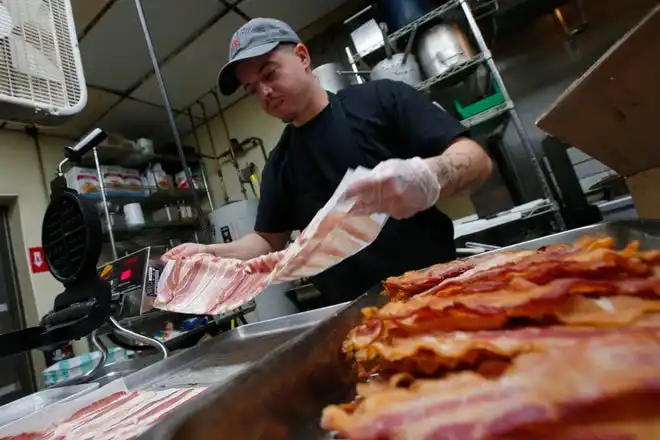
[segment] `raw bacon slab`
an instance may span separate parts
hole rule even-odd
[[[173,312],[216,315],[230,311],[250,301],[270,285],[315,275],[335,265],[363,249],[375,240],[388,217],[384,214],[358,215],[351,212],[355,202],[345,198],[344,193],[350,184],[364,175],[368,170],[359,168],[348,172],[327,204],[317,213],[308,226],[286,250],[247,261],[221,258],[203,254],[168,262],[159,282],[157,296],[153,307]]]
[[[200,254],[168,262],[159,281],[157,296],[153,307],[173,312],[203,315],[218,315],[237,307],[247,302],[263,290],[268,284],[267,280],[271,272],[263,270],[262,260],[246,262],[241,260],[220,258],[206,254]],[[249,270],[250,266],[261,270]],[[281,253],[278,254],[275,258],[281,257]]]
[[[381,390],[362,399],[351,412],[339,406],[327,407],[323,414],[322,424],[325,429],[338,431],[341,436],[352,440],[421,440],[444,439],[479,440],[505,437],[509,433],[526,426],[557,421],[567,414],[601,402],[636,394],[653,395],[657,402],[660,391],[660,342],[655,338],[639,335],[615,335],[596,339],[560,350],[522,355],[515,360],[513,366],[497,379],[489,379],[472,372],[459,373],[443,380],[415,380],[410,387]]]

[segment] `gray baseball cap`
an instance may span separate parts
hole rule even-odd
[[[223,95],[230,95],[236,91],[240,85],[235,72],[235,64],[239,61],[257,57],[270,52],[282,43],[301,43],[300,39],[294,30],[288,25],[280,20],[267,18],[254,18],[238,29],[234,34],[230,42],[228,61],[221,70],[218,76],[218,85]]]

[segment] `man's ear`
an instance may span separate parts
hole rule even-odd
[[[300,59],[304,66],[307,70],[311,69],[311,57],[308,49],[303,43],[297,43],[293,50],[296,57]]]

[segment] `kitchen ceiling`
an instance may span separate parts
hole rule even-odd
[[[201,102],[210,116],[218,114],[218,104],[211,92],[216,89],[216,79],[219,68],[226,62],[228,44],[233,32],[249,18],[258,16],[279,18],[287,22],[299,31],[318,21],[343,4],[347,0],[142,0],[147,22],[159,61],[171,104],[176,113],[176,124],[182,136],[189,133],[192,127],[188,107],[196,125],[200,124],[202,115]],[[161,144],[173,139],[136,11],[134,0],[71,0],[79,39],[79,43],[90,100],[85,110],[61,126],[42,130],[47,133],[78,137],[95,126],[132,138],[149,137]],[[223,109],[242,97],[241,91],[230,97],[219,96]]]

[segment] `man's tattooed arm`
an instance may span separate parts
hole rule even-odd
[[[451,144],[443,154],[426,160],[435,172],[441,187],[441,197],[446,197],[468,195],[477,189],[490,177],[492,170],[492,163],[487,153],[474,141],[468,138],[458,138]]]

